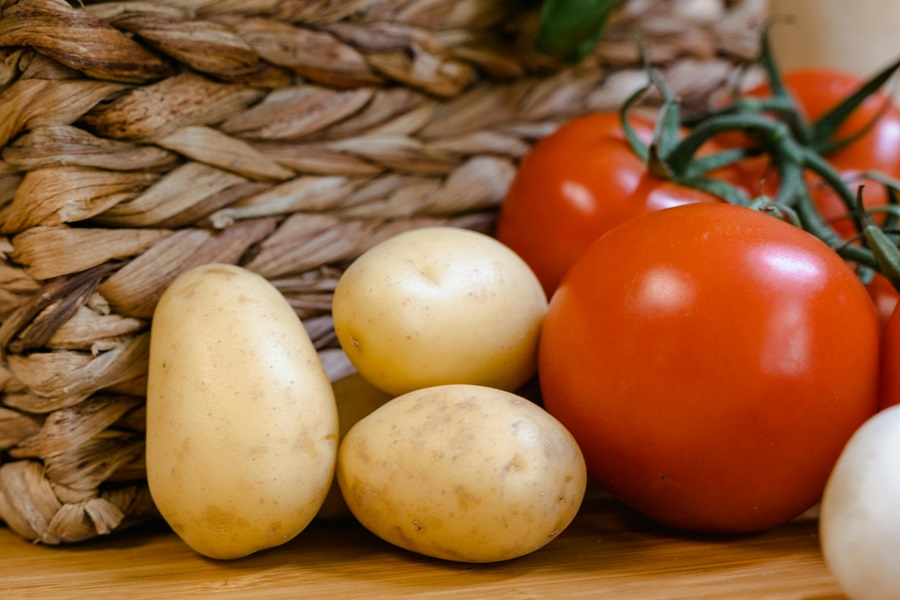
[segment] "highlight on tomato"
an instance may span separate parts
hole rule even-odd
[[[878,403],[879,322],[871,299],[850,266],[819,239],[797,227],[753,209],[720,203],[699,203],[646,214],[627,221],[594,242],[563,279],[551,301],[542,333],[539,358],[540,387],[545,408],[570,430],[583,450],[590,475],[617,499],[654,520],[680,529],[710,532],[752,532],[783,524],[816,504],[841,449],[856,428],[876,412]]]

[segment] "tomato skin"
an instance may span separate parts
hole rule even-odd
[[[900,312],[895,308],[885,328],[882,344],[881,369],[881,383],[879,405],[879,409],[882,410],[888,407],[900,404]]]
[[[861,282],[842,259],[812,235],[770,216],[727,204],[695,204],[634,218],[597,240],[566,276],[554,296],[543,327],[539,358],[540,385],[545,408],[571,430],[583,450],[590,475],[616,498],[653,519],[673,527],[709,532],[749,532],[776,526],[802,513],[816,502],[845,441],[876,410],[878,399],[878,319]]]
[[[564,274],[595,239],[616,225],[641,214],[688,203],[720,201],[715,196],[666,181],[651,174],[625,140],[619,115],[615,113],[598,113],[574,119],[536,144],[521,163],[499,212],[496,237],[521,256],[536,274],[549,298]],[[642,139],[648,141],[652,138],[653,124],[636,118],[630,121]]]
[[[894,287],[887,278],[877,272],[866,286],[867,291],[875,306],[879,319],[882,332],[886,332],[892,315],[900,297],[900,293]]]

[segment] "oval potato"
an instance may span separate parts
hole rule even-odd
[[[490,562],[514,558],[532,552],[554,539],[569,525],[582,503],[586,486],[586,468],[580,449],[568,431],[542,408],[512,393],[482,386],[448,385],[421,389],[391,400],[352,427],[340,445],[336,477],[350,510],[367,529],[390,543],[424,555],[461,562]]]
[[[536,372],[538,338],[548,303],[541,284],[526,263],[511,250],[487,235],[454,227],[428,227],[400,233],[370,248],[347,268],[336,286],[333,302],[334,327],[340,344],[357,371],[375,386],[395,396],[420,388],[448,384],[478,384],[514,392]]]
[[[338,429],[336,407],[331,385],[303,324],[277,289],[263,278],[238,266],[211,264],[192,269],[178,277],[162,295],[152,320],[147,400],[146,458],[148,484],[154,502],[165,520],[192,549],[208,557],[230,560],[289,541],[306,527],[321,506],[332,479],[335,465]]]

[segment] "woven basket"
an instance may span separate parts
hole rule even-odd
[[[531,50],[538,15],[535,1],[489,0],[177,0],[72,5],[61,0],[0,0],[0,457],[0,518],[21,537],[50,544],[83,540],[155,517],[143,471],[144,394],[149,322],[157,298],[177,273],[210,261],[237,263],[263,275],[281,290],[303,320],[332,378],[348,372],[329,319],[331,295],[342,268],[372,244],[406,229],[441,224],[489,231],[518,161],[536,141],[576,114],[615,108],[643,82],[636,32],[685,104],[699,107],[728,85],[737,66],[756,54],[764,0],[625,0],[596,52],[577,66],[561,64]]]

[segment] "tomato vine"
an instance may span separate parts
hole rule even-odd
[[[682,119],[677,99],[659,74],[648,65],[648,82],[625,102],[620,111],[621,123],[633,151],[659,177],[713,194],[732,204],[768,211],[787,219],[819,238],[846,260],[856,263],[863,278],[878,271],[900,290],[900,252],[894,230],[900,221],[897,197],[900,181],[876,169],[861,174],[873,184],[883,186],[889,202],[875,211],[887,213],[882,223],[877,225],[863,206],[861,188],[855,189],[845,179],[841,171],[828,157],[851,146],[872,130],[889,110],[896,110],[886,95],[881,102],[881,109],[859,128],[848,134],[842,132],[849,119],[900,70],[900,60],[888,65],[816,119],[809,121],[788,88],[775,61],[764,32],[760,62],[767,77],[770,96],[735,96],[729,104],[694,120]],[[730,165],[758,156],[767,156],[774,167],[778,185],[773,195],[754,194],[709,174]],[[849,243],[823,216],[813,201],[807,179],[811,173],[839,200],[856,230]],[[642,142],[634,132],[628,117],[634,107],[652,89],[662,95],[654,138],[649,144]],[[698,151],[712,141],[729,135],[740,136],[744,143],[699,158]]]

